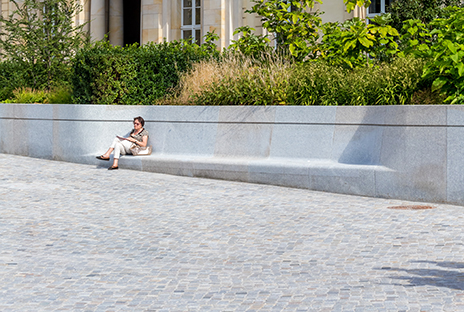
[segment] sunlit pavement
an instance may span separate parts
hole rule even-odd
[[[0,311],[444,311],[464,310],[464,229],[463,207],[351,196],[264,185],[181,177],[127,170],[107,171],[107,161],[99,167],[0,154]],[[434,209],[394,209],[390,207],[411,205],[430,206]]]

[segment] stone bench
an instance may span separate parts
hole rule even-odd
[[[153,146],[153,154],[149,156],[125,156],[119,161],[122,168],[196,177],[202,177],[295,187],[350,194],[424,201],[464,204],[464,153],[461,142],[464,132],[464,109],[459,106],[400,106],[356,107],[286,107],[282,106],[262,107],[226,106],[222,107],[180,106],[136,106],[0,104],[0,152],[89,164],[102,165],[95,157],[105,151],[115,136],[125,134],[132,126],[132,117],[144,116],[150,136],[149,144]],[[24,137],[24,142],[20,145],[12,137]]]

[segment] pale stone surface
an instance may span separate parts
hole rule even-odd
[[[244,311],[462,311],[464,307],[464,239],[462,206],[455,206],[343,195],[265,185],[182,177],[129,170],[107,171],[103,164],[85,165],[0,154],[0,311]],[[426,210],[399,210],[390,208],[405,205],[427,205],[435,208]]]
[[[464,109],[453,106],[349,107],[238,107],[166,106],[45,105],[0,104],[0,152],[90,164],[99,163],[94,157],[105,152],[116,135],[127,135],[132,127],[132,118],[141,115],[147,120],[146,128],[150,133],[149,144],[153,146],[153,155],[137,157],[125,156],[120,161],[121,168],[125,168],[191,176],[196,176],[289,186],[352,194],[464,204],[463,143]]]
[[[392,172],[384,172],[377,174],[376,179],[378,192],[389,197],[406,198],[413,196],[419,200],[430,201],[446,201],[447,197],[447,148],[446,150],[447,141],[446,128],[440,127],[387,127],[384,131],[381,155],[381,164],[395,171]]]
[[[464,126],[464,108],[461,106],[451,106],[447,111],[447,125],[451,127],[447,129],[447,178],[448,182],[447,185],[448,201],[454,203],[459,203],[464,202],[464,194],[463,190],[464,186],[464,167],[462,164],[464,157]]]
[[[92,0],[90,10],[91,11],[90,16],[90,33],[93,40],[102,40],[106,32],[105,17],[105,0]]]

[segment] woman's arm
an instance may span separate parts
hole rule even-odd
[[[137,140],[132,137],[129,137],[128,140],[133,143],[137,145],[142,147],[146,147],[148,142],[148,136],[143,136],[142,138],[142,142],[141,142]]]
[[[137,144],[142,147],[146,147],[148,142],[148,135],[147,137],[146,135],[142,137],[142,142],[138,142],[135,144]]]

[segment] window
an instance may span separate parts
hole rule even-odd
[[[372,0],[371,4],[370,5],[367,10],[367,16],[369,17],[373,17],[375,16],[386,12],[386,8],[390,5],[391,1],[389,0]]]
[[[201,31],[201,0],[182,0],[182,39],[188,39],[193,38],[194,42],[200,45],[202,36]]]

